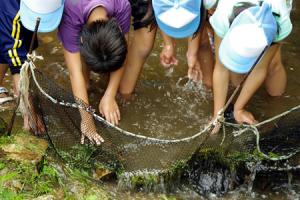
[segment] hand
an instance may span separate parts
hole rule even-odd
[[[120,113],[119,108],[115,100],[115,98],[110,97],[106,95],[104,95],[100,102],[99,106],[99,110],[100,112],[105,118],[108,122],[114,125],[118,125],[118,121],[120,120]]]
[[[234,117],[237,122],[241,124],[244,123],[246,123],[252,125],[257,123],[257,122],[254,117],[251,113],[243,109],[237,110],[235,108],[234,113]]]
[[[192,56],[187,55],[188,69],[188,78],[194,80],[192,81],[197,82],[201,80],[202,80],[202,73],[200,64],[197,56],[194,55]]]
[[[81,127],[82,136],[81,139],[81,144],[85,143],[84,142],[85,137],[86,137],[92,142],[90,143],[95,143],[96,145],[100,145],[105,140],[97,133],[96,128],[93,119],[89,113],[84,113],[86,114],[82,114]]]
[[[213,135],[217,134],[220,130],[222,125],[221,122],[217,121],[215,121],[217,117],[216,115],[211,121],[212,122],[214,122],[213,126],[214,125],[212,132],[211,130],[211,134]],[[224,117],[223,115],[222,117]]]
[[[172,45],[164,45],[164,46],[161,53],[160,54],[160,61],[163,66],[167,68],[171,67],[173,65],[178,65],[178,61],[174,54],[175,54],[175,46],[174,44]]]

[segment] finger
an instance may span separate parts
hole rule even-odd
[[[177,66],[179,61],[178,60],[177,58],[173,58],[173,64]]]
[[[110,115],[110,113],[105,113],[105,117],[106,121],[109,121],[107,122],[112,123]]]
[[[161,63],[163,66],[168,68],[169,66],[170,68],[170,62],[165,58],[164,57],[161,61]]]
[[[188,71],[188,78],[191,79],[192,77],[192,68],[189,68]]]
[[[84,144],[84,137],[85,137],[82,133],[81,138],[81,144]]]
[[[213,135],[217,134],[220,130],[221,126],[222,125],[218,122],[214,127],[212,131],[211,132],[212,136]]]
[[[121,120],[121,116],[120,111],[118,108],[116,112],[117,118],[119,120]]]
[[[104,139],[95,131],[96,132],[92,132],[92,136],[93,140],[96,144],[96,145],[100,145],[103,141],[104,143]]]
[[[101,106],[100,105],[99,110],[100,114],[103,116],[105,116],[103,110]]]
[[[115,112],[111,112],[110,114],[111,122],[113,125],[116,125],[116,119],[114,113]]]
[[[119,121],[118,115],[116,110],[113,114],[115,123],[117,126]]]
[[[98,139],[101,143],[105,141],[104,140],[98,133],[97,136],[98,134]]]

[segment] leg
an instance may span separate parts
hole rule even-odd
[[[5,76],[5,72],[6,73],[8,68],[8,64],[2,64],[1,62],[0,67],[0,86],[3,86],[3,80]]]
[[[266,78],[265,85],[266,89],[270,96],[281,96],[284,92],[286,87],[287,81],[287,77],[285,69],[282,63],[281,56],[281,46],[279,46],[272,60],[270,66],[269,64],[268,73]]]
[[[153,47],[154,42],[156,33],[156,29],[155,29],[150,32],[148,28],[141,28],[139,29],[134,31],[134,34],[133,39],[129,46],[129,49],[127,59],[125,66],[125,71],[122,78],[119,89],[121,94],[125,95],[127,94],[131,94],[133,91],[136,85],[137,80],[139,76],[141,69],[150,53]]]
[[[21,74],[17,73],[12,75],[12,79],[14,84],[13,88],[14,94],[14,96],[18,96],[19,92],[19,87],[20,75]]]

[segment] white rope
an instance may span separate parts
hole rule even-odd
[[[192,136],[179,139],[160,139],[144,136],[139,134],[135,134],[124,130],[106,121],[106,120],[95,113],[95,110],[78,103],[71,103],[57,100],[47,93],[42,88],[39,84],[36,78],[34,69],[36,68],[33,62],[37,59],[42,59],[42,57],[34,55],[28,55],[29,62],[25,62],[22,67],[21,75],[22,84],[20,84],[20,91],[26,98],[26,90],[28,94],[28,90],[29,84],[28,72],[28,68],[30,68],[33,79],[40,92],[48,99],[55,104],[58,104],[62,106],[70,107],[74,108],[81,109],[89,113],[97,120],[112,128],[113,128],[122,133],[129,136],[150,141],[155,143],[166,144],[186,142],[189,142],[199,137],[204,133],[210,133],[213,127],[214,127],[220,123],[233,127],[238,128],[244,128],[234,133],[235,137],[239,136],[248,131],[251,131],[256,137],[257,150],[259,151],[264,158],[275,161],[287,159],[295,155],[298,151],[288,155],[289,156],[280,156],[275,158],[267,155],[262,152],[259,145],[260,137],[257,127],[261,126],[272,121],[284,116],[300,108],[300,105],[278,115],[266,120],[255,125],[236,124],[225,122],[223,114],[224,112],[224,108],[219,111],[217,117],[207,125],[204,129]],[[223,133],[223,138],[221,144],[223,144],[225,137],[225,133]]]
[[[94,110],[89,107],[87,107],[77,103],[72,103],[61,101],[58,100],[54,98],[42,89],[42,88],[39,84],[36,78],[34,70],[35,69],[35,65],[33,63],[29,65],[33,79],[36,85],[42,94],[48,99],[55,104],[58,104],[62,106],[71,107],[81,109],[91,114],[97,120],[112,128],[113,128],[122,133],[128,136],[151,141],[152,142],[163,144],[173,143],[188,142],[200,136],[204,133],[209,132],[216,123],[220,120],[218,116],[214,121],[213,121],[208,124],[203,130],[192,136],[180,139],[160,139],[144,136],[139,134],[135,134],[124,130],[108,122],[103,118],[96,114]],[[38,58],[35,56],[33,56],[34,59]]]

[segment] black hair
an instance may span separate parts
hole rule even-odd
[[[125,38],[120,28],[118,23],[112,18],[106,21],[102,20],[95,21],[90,24],[83,27],[81,34],[81,41],[80,52],[86,63],[92,71],[99,73],[103,73],[115,71],[119,69],[123,64],[126,58],[127,50],[127,43]]]
[[[249,2],[241,2],[239,3],[233,7],[233,10],[230,17],[229,18],[229,24],[231,25],[236,17],[243,11],[246,9],[250,8],[251,7],[256,6],[257,5]],[[280,31],[280,27],[277,21],[276,21],[278,29],[277,28],[277,33],[278,35]],[[272,12],[273,16],[276,17],[280,17],[280,15],[276,13]],[[261,6],[263,2],[261,0],[259,5]]]
[[[229,18],[229,24],[231,25],[236,17],[243,11],[251,7],[255,6],[257,5],[249,2],[241,2],[237,4],[233,7],[233,10],[230,17]]]

